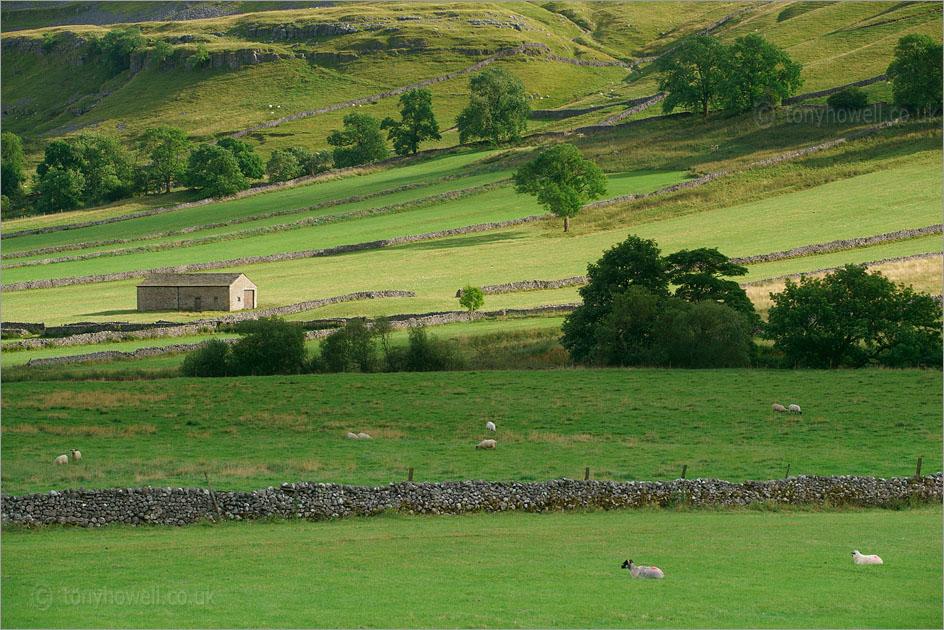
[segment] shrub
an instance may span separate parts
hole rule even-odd
[[[425,327],[410,327],[409,332],[409,345],[403,357],[403,364],[402,369],[406,371],[444,371],[461,369],[463,363],[454,344],[428,335]]]
[[[207,342],[197,349],[188,354],[181,366],[180,371],[183,376],[200,377],[220,377],[227,376],[231,350],[229,344],[217,339]]]
[[[828,97],[827,102],[828,106],[835,110],[839,110],[852,111],[864,108],[868,102],[868,97],[865,91],[856,87],[852,87],[832,95]]]
[[[378,366],[376,342],[374,333],[362,319],[352,319],[347,322],[344,327],[326,338],[321,345],[321,368],[327,372],[374,372]]]
[[[243,336],[233,345],[231,352],[230,373],[236,375],[256,375],[295,374],[304,372],[308,364],[305,347],[305,333],[300,324],[273,317],[247,321],[238,323],[235,330]]]

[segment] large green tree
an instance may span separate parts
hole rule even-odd
[[[131,194],[134,190],[135,175],[131,156],[124,149],[116,137],[97,133],[84,133],[76,137],[51,142],[44,150],[44,158],[37,167],[37,189],[46,192],[40,195],[40,207],[47,211],[60,211],[115,200]]]
[[[201,189],[207,197],[215,197],[233,194],[250,187],[250,182],[241,171],[236,158],[232,152],[220,146],[203,143],[199,145],[191,151],[185,173],[185,182],[188,186]]]
[[[858,367],[874,363],[896,367],[920,365],[941,366],[941,302],[931,296],[918,293],[903,285],[896,285],[878,272],[872,273],[861,267],[848,265],[821,278],[803,276],[798,284],[787,279],[785,290],[771,295],[772,303],[764,333],[784,355],[785,361],[792,365],[820,368]]]
[[[593,162],[583,157],[578,148],[570,144],[559,144],[540,153],[535,159],[518,169],[513,177],[516,192],[535,195],[539,203],[555,215],[564,219],[564,232],[569,231],[569,219],[577,214],[586,203],[603,195],[606,191],[607,180],[601,169]]]
[[[518,139],[527,126],[527,118],[530,113],[530,107],[525,96],[524,86],[520,79],[502,67],[498,66],[491,66],[482,72],[472,75],[469,82],[470,100],[467,106],[456,119],[461,144],[473,139],[486,139],[497,145],[503,141]]]
[[[799,63],[792,61],[784,51],[759,35],[753,34],[737,38],[728,49],[723,66],[724,80],[721,90],[721,99],[727,112],[732,114],[748,111],[760,102],[776,102],[793,94],[803,84],[800,75],[802,67]]]
[[[742,275],[745,270],[714,249],[682,250],[664,257],[655,241],[630,235],[626,240],[607,250],[597,262],[588,265],[588,284],[578,289],[584,303],[565,318],[561,343],[574,361],[618,365],[674,365],[694,367],[716,367],[745,364],[752,352],[751,332],[758,322],[753,306],[740,285],[721,277]],[[731,342],[731,353],[718,353],[715,361],[708,360],[713,350]],[[699,330],[704,331],[704,340],[692,341]],[[673,296],[669,289],[671,285],[677,286]],[[679,339],[689,340],[680,346]]]
[[[231,366],[229,373],[235,375],[257,375],[296,374],[306,371],[307,361],[307,353],[305,347],[305,330],[296,322],[288,322],[276,317],[263,317],[256,320],[240,322],[235,329],[242,336],[232,347],[229,358]]]
[[[401,96],[399,102],[401,109],[401,121],[396,121],[390,117],[385,118],[381,124],[381,129],[388,129],[388,138],[393,144],[394,150],[397,155],[415,154],[421,142],[432,139],[439,140],[441,137],[438,130],[438,125],[432,110],[432,93],[427,87],[408,91]]]
[[[100,41],[99,46],[115,72],[120,72],[129,68],[131,55],[136,52],[145,49],[148,40],[142,35],[140,28],[135,26],[111,30],[104,35]]]
[[[158,190],[162,185],[166,192],[170,192],[173,183],[182,179],[190,146],[190,142],[183,129],[165,125],[147,128],[140,139],[140,149],[151,161],[147,168],[149,178],[158,184]]]
[[[11,200],[20,195],[24,178],[25,159],[21,139],[12,132],[3,132],[0,138],[0,179],[1,194]]]
[[[674,54],[663,56],[656,65],[659,73],[659,89],[668,93],[662,104],[663,111],[668,114],[680,106],[700,113],[707,120],[710,106],[718,101],[725,74],[727,48],[718,42],[717,38],[707,35],[696,35],[685,40]]]
[[[265,168],[261,157],[255,153],[254,148],[248,143],[244,141],[227,137],[218,141],[217,145],[231,152],[235,158],[242,174],[249,179],[261,179],[265,174]]]
[[[54,166],[46,170],[44,174],[37,182],[38,199],[35,205],[41,210],[51,212],[59,212],[76,209],[81,205],[85,186],[85,178],[78,169],[61,169]]]
[[[936,112],[942,108],[942,44],[935,42],[930,36],[922,34],[912,34],[901,38],[895,48],[894,59],[887,69],[888,76],[892,76],[894,103],[916,112]]]
[[[334,167],[341,168],[374,162],[388,157],[389,152],[382,134],[380,121],[371,115],[354,112],[345,116],[343,120],[344,130],[334,130],[327,138],[327,142],[334,147],[333,151]]]

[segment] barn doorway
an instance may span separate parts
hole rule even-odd
[[[249,309],[253,309],[256,307],[255,300],[255,289],[244,289],[244,308]]]

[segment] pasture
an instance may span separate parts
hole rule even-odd
[[[154,485],[202,486],[206,472],[215,488],[246,490],[300,480],[376,485],[405,479],[411,466],[417,481],[476,479],[531,481],[580,476],[589,465],[593,479],[630,480],[676,479],[687,464],[689,477],[712,477],[735,481],[781,478],[790,464],[790,474],[902,476],[914,473],[916,457],[924,457],[924,472],[942,470],[940,372],[879,370],[835,371],[580,369],[576,370],[314,375],[212,379],[171,379],[131,382],[6,382],[3,399],[2,481],[5,492],[17,494],[62,488]],[[497,451],[475,451],[488,420],[499,426]],[[53,468],[53,458],[75,447],[86,455],[80,464]],[[772,402],[801,404],[802,416],[775,414],[769,409]],[[346,431],[369,433],[371,441],[346,440]]]
[[[595,627],[682,628],[686,627],[933,628],[942,625],[940,508],[918,508],[905,511],[626,511],[538,514],[509,513],[427,517],[386,516],[325,522],[233,523],[176,528],[139,528],[8,530],[4,531],[3,627],[524,627]],[[664,580],[633,580],[619,565],[629,557],[638,562],[662,567]],[[883,566],[854,566],[849,553],[855,548],[884,556]]]

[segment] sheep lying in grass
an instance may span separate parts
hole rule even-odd
[[[795,404],[790,404],[787,410],[791,413],[802,414],[802,411],[799,405]]]
[[[61,455],[57,457],[56,457],[53,463],[55,465],[64,465],[68,464],[68,456],[66,455]]]
[[[347,432],[347,433],[346,437],[349,439],[358,439],[358,435],[352,432]]]
[[[495,449],[497,444],[496,440],[492,439],[487,439],[482,441],[475,447],[477,450],[490,449]]]
[[[359,439],[371,439],[371,435],[364,433],[358,433],[356,437]]]
[[[488,421],[485,426],[486,430],[492,432],[496,432],[496,426],[493,422],[489,421]]]
[[[772,411],[777,412],[786,412],[787,410],[785,407],[779,404],[776,403],[772,405]]]
[[[659,579],[664,578],[664,574],[662,570],[657,567],[650,567],[635,565],[631,558],[622,564],[621,568],[629,570],[632,577],[635,578],[640,578]]]
[[[863,555],[857,550],[852,550],[852,556],[855,564],[876,564],[878,565],[883,564],[883,560],[879,556],[875,555]]]
[[[79,451],[75,449],[71,449],[70,452],[72,462],[75,463],[81,460],[82,458],[82,453]]]

